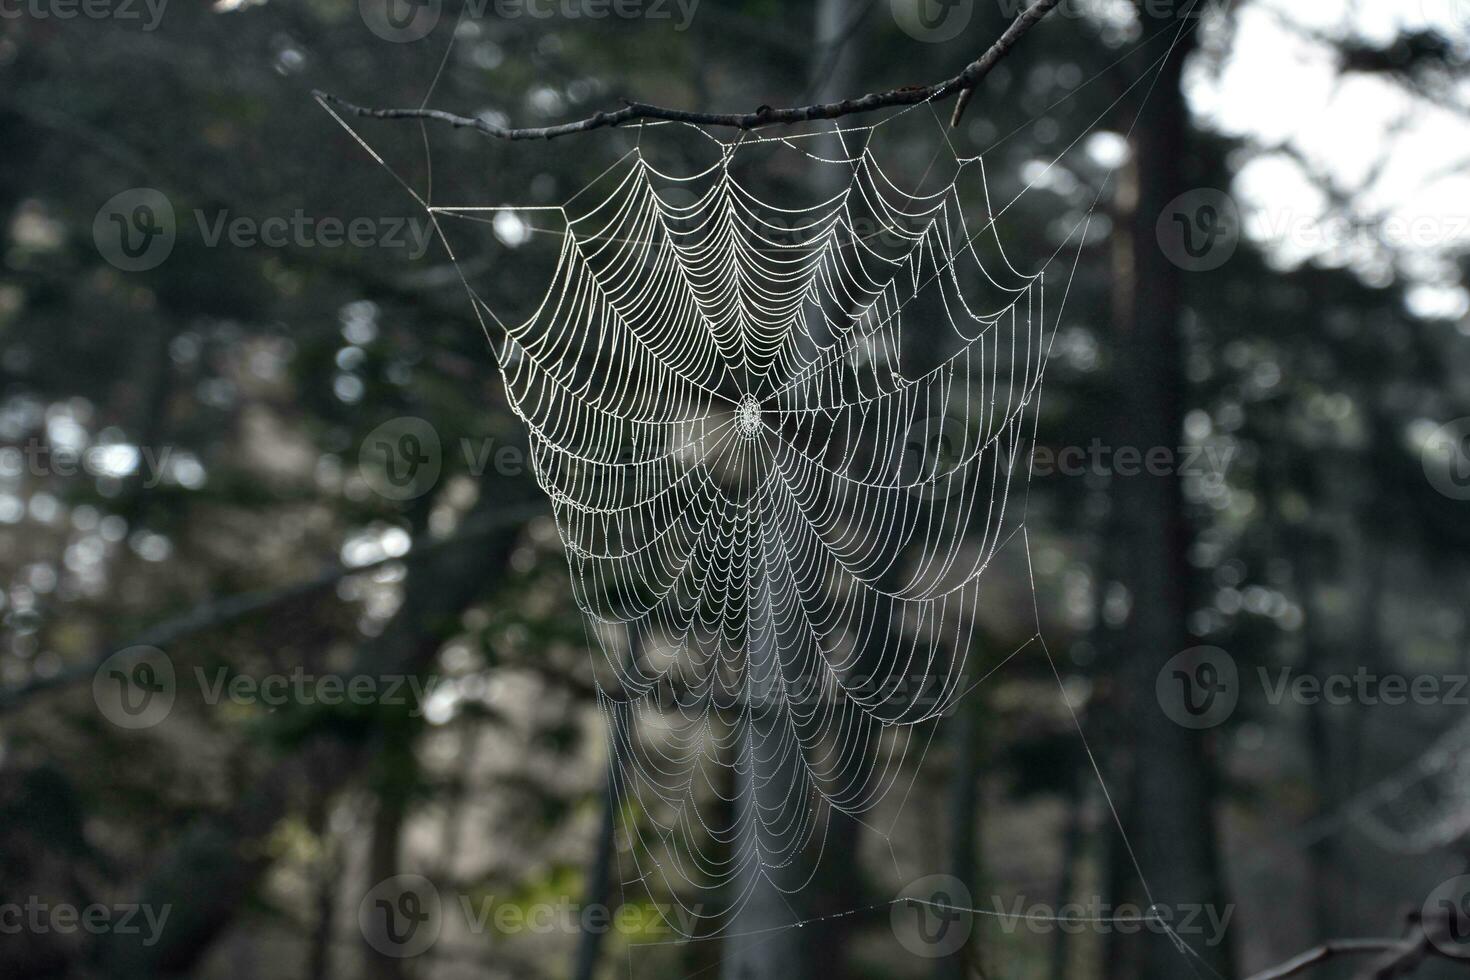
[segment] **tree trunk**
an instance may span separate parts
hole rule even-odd
[[[585,891],[585,907],[606,906],[612,899],[612,878],[615,860],[617,807],[617,745],[627,742],[632,718],[629,704],[622,700],[611,707],[612,730],[608,736],[608,771],[604,788],[602,813],[592,861],[589,867]],[[598,960],[602,937],[602,930],[590,929],[584,930],[579,938],[572,976],[576,980],[592,980]],[[627,674],[632,675],[637,672],[640,659],[640,634],[635,630],[628,630],[629,648],[627,655]]]
[[[964,884],[973,903],[978,897],[979,866],[976,839],[979,810],[979,788],[981,717],[984,705],[980,689],[975,689],[958,705],[950,737],[953,741],[953,765],[949,784],[950,874]],[[972,932],[971,939],[952,955],[940,959],[935,966],[935,980],[966,980],[970,975],[969,962],[978,958],[977,940]],[[970,663],[979,664],[978,651],[971,651]]]
[[[1204,735],[1172,723],[1154,699],[1156,675],[1170,657],[1191,645],[1186,625],[1190,573],[1186,557],[1190,536],[1178,472],[1152,476],[1146,469],[1135,476],[1123,477],[1120,497],[1131,534],[1132,565],[1127,578],[1133,602],[1130,630],[1135,729],[1134,826],[1128,828],[1153,901],[1171,912],[1193,903],[1224,907],[1217,866],[1214,819]],[[1194,32],[1183,30],[1139,118],[1134,141],[1135,202],[1130,229],[1131,282],[1119,283],[1128,298],[1119,320],[1129,444],[1146,455],[1153,447],[1177,448],[1182,433],[1185,387],[1180,339],[1184,284],[1182,270],[1168,259],[1155,236],[1156,221],[1169,203],[1186,189],[1184,174],[1189,152],[1189,118],[1180,80]],[[1189,968],[1186,958],[1167,937],[1145,931],[1141,976],[1154,980],[1183,976]],[[1198,937],[1185,937],[1215,970],[1230,973],[1224,948],[1203,948]],[[1178,23],[1170,15],[1144,17],[1146,35]]]
[[[312,791],[308,803],[308,823],[319,844],[320,852],[315,871],[315,909],[316,917],[308,953],[306,977],[326,977],[332,975],[332,952],[340,870],[337,854],[336,840],[330,825],[332,796],[316,788]]]
[[[418,778],[418,770],[415,747],[419,726],[415,724],[393,724],[384,748],[375,761],[377,802],[374,810],[368,845],[368,887],[372,888],[401,873],[401,840],[409,802]],[[363,980],[402,980],[404,975],[402,958],[386,954],[366,941],[362,945],[364,959]]]
[[[1076,884],[1078,868],[1083,859],[1088,828],[1087,821],[1092,784],[1091,773],[1081,766],[1077,766],[1066,797],[1067,809],[1067,820],[1063,843],[1060,873],[1053,909],[1060,910],[1070,903]],[[1070,933],[1066,929],[1056,928],[1053,933],[1049,977],[1053,980],[1067,980],[1070,951]]]

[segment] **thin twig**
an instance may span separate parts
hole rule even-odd
[[[456,128],[469,128],[496,138],[511,140],[549,139],[648,119],[745,130],[837,118],[888,108],[941,100],[971,91],[1037,22],[1055,7],[1061,0],[1034,0],[981,56],[954,77],[926,86],[907,86],[839,101],[779,109],[764,106],[746,113],[707,113],[664,107],[628,100],[621,109],[601,112],[580,120],[546,127],[516,128],[501,126],[483,119],[430,108],[382,109],[360,106],[318,89],[313,94],[321,103],[335,105],[356,116],[383,119],[414,119],[440,121]]]
[[[1379,954],[1359,976],[1375,980],[1411,975],[1430,957],[1438,957],[1457,962],[1465,962],[1465,957],[1457,951],[1452,951],[1443,940],[1449,936],[1449,922],[1438,917],[1426,920],[1416,912],[1410,916],[1408,934],[1399,940],[1382,938],[1331,940],[1273,967],[1253,975],[1247,980],[1280,980],[1301,974],[1318,965],[1341,956],[1352,955]]]
[[[1338,956],[1380,953],[1397,949],[1402,940],[1392,939],[1353,939],[1349,940],[1334,940],[1323,943],[1280,964],[1251,976],[1248,980],[1279,980],[1298,975],[1313,967]]]
[[[976,78],[983,77],[1020,37],[1056,6],[1059,0],[1039,0],[1019,15],[998,40],[975,64],[982,62],[988,58],[992,58]],[[957,127],[974,93],[974,82],[970,82],[960,93],[951,116],[951,128]]]

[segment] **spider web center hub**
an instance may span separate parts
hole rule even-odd
[[[746,393],[739,400],[736,411],[736,426],[741,436],[747,439],[753,439],[758,432],[761,422],[761,411],[759,402],[754,394]]]

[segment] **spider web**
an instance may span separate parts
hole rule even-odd
[[[496,350],[509,404],[529,430],[536,481],[548,496],[568,561],[573,594],[588,623],[613,761],[609,778],[639,867],[629,881],[676,903],[683,916],[658,909],[680,935],[691,916],[722,932],[759,887],[797,892],[818,869],[831,813],[861,819],[898,786],[917,732],[1033,644],[1043,652],[1066,704],[1063,680],[1041,634],[1025,519],[1026,456],[1051,343],[1072,276],[1054,313],[1045,311],[1043,272],[1020,272],[1005,254],[998,220],[1039,178],[994,209],[981,157],[954,157],[951,177],[927,194],[889,177],[864,142],[878,127],[919,108],[944,126],[927,102],[872,124],[809,134],[724,140],[687,124],[637,123],[640,145],[558,207],[440,206],[415,190],[324,101],[321,106],[429,213]],[[546,296],[524,322],[506,324],[471,284],[442,226],[450,221],[491,222],[504,213],[556,217],[561,244]],[[1024,562],[1036,632],[977,679],[965,676],[986,569],[1011,544]],[[748,190],[739,170],[751,155],[793,150],[812,167],[841,173],[842,190],[802,206],[779,205]],[[642,132],[681,126],[719,149],[714,164],[688,174],[665,173],[643,154]],[[1150,905],[1143,916],[1106,916],[1086,921],[1157,925],[1183,955],[1210,969],[1159,914],[1089,746],[1086,754]],[[1168,48],[1104,110],[1102,117],[1158,71],[1189,22],[1143,40],[1173,35]],[[1107,181],[1042,269],[1087,230]],[[824,158],[799,145],[813,137],[837,144],[839,154]],[[856,909],[772,927],[787,928],[866,910]],[[907,805],[916,768],[897,806]]]
[[[791,868],[823,829],[829,809],[857,817],[883,799],[898,778],[914,727],[943,713],[958,694],[985,568],[1022,525],[1010,493],[1024,439],[1029,438],[1046,358],[1041,277],[1016,273],[988,221],[995,256],[982,256],[953,183],[925,197],[899,192],[867,150],[839,163],[853,172],[843,192],[807,208],[783,209],[748,192],[731,172],[741,147],[731,143],[709,170],[685,178],[659,172],[635,149],[613,194],[568,222],[552,286],[532,317],[508,328],[498,354],[511,406],[529,427],[537,480],[551,500],[577,599],[604,659],[602,701],[612,723],[618,793],[641,819],[628,822],[642,853],[658,856],[638,876],[658,875],[670,894],[732,895],[717,921],[750,896],[759,871]],[[689,204],[673,203],[659,185],[684,190]],[[622,703],[631,708],[632,725],[616,722]]]

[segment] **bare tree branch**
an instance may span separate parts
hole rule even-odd
[[[384,558],[359,565],[336,565],[307,580],[280,587],[257,590],[201,604],[182,614],[153,625],[121,645],[102,649],[90,660],[8,690],[0,690],[0,717],[14,709],[34,695],[90,679],[115,652],[133,648],[164,647],[198,633],[228,625],[250,616],[266,612],[287,602],[317,593],[333,586],[346,577],[370,572],[383,566],[399,563],[413,565],[446,550],[518,527],[546,512],[540,504],[506,508],[497,514],[470,522],[452,537],[415,545],[406,555]]]
[[[1343,956],[1379,954],[1358,976],[1372,980],[1387,980],[1412,974],[1430,957],[1438,957],[1455,962],[1465,962],[1465,957],[1450,950],[1448,918],[1436,917],[1427,921],[1416,912],[1410,916],[1408,935],[1399,939],[1382,938],[1330,940],[1282,963],[1251,976],[1246,980],[1278,980],[1299,975],[1323,963]]]
[[[778,109],[765,106],[746,113],[707,113],[664,107],[628,100],[621,109],[601,112],[580,120],[546,127],[516,128],[501,126],[481,118],[464,116],[437,109],[381,109],[360,106],[318,89],[313,96],[324,105],[335,105],[356,116],[381,119],[423,119],[446,123],[455,128],[469,128],[496,138],[511,140],[548,139],[645,120],[658,120],[749,130],[776,125],[790,125],[810,121],[832,119],[888,108],[942,100],[958,94],[962,97],[951,123],[957,125],[966,97],[1032,27],[1056,6],[1060,0],[1034,0],[984,53],[954,77],[927,86],[908,86],[833,102]]]
[[[989,72],[1020,38],[1056,6],[1059,0],[1038,0],[1020,14],[995,43],[965,71],[981,66],[976,76],[976,80]],[[960,92],[951,119],[951,127],[957,127],[973,95],[975,81],[971,80]]]
[[[1251,976],[1248,980],[1280,980],[1301,974],[1322,963],[1340,956],[1379,953],[1395,950],[1401,945],[1401,939],[1352,939],[1348,940],[1332,940],[1321,944],[1282,963]]]

